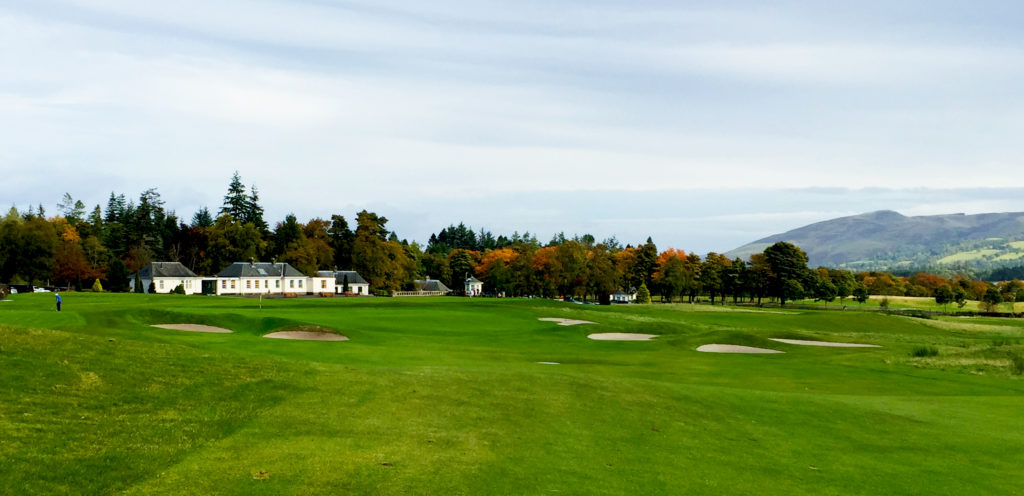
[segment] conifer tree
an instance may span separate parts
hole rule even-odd
[[[191,224],[192,227],[200,227],[205,228],[213,226],[215,221],[210,213],[208,208],[204,206],[199,209],[193,216]]]
[[[641,284],[636,294],[636,303],[647,304],[651,303],[651,295],[645,283],[641,283]]]
[[[246,188],[242,183],[238,171],[235,171],[228,189],[228,191],[224,199],[224,203],[219,212],[220,215],[227,214],[232,216],[237,221],[244,222],[248,210],[249,198],[246,194]]]

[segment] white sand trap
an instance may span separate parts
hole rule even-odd
[[[262,336],[266,338],[298,340],[327,341],[346,341],[350,339],[346,336],[338,334],[320,332],[298,331],[279,331]]]
[[[543,361],[539,362],[536,363],[540,364],[551,365],[557,365],[561,363],[557,362],[554,362]]]
[[[785,353],[777,350],[737,345],[716,344],[707,344],[697,348],[697,352],[726,353],[762,354],[766,354]]]
[[[231,330],[223,328],[198,324],[164,324],[160,325],[154,325],[152,326],[164,329],[194,332],[215,333],[234,333]]]
[[[650,334],[630,333],[597,333],[588,335],[588,338],[596,340],[627,341],[639,341],[650,340],[657,337],[657,335]]]
[[[561,326],[569,326],[585,324],[596,324],[595,322],[580,320],[561,318],[539,318],[538,320],[542,321],[551,322],[555,322]]]
[[[771,340],[788,344],[808,346],[833,347],[856,348],[877,348],[882,346],[877,345],[857,343],[850,343],[803,340],[775,338],[769,338]]]

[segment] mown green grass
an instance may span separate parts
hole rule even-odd
[[[919,319],[870,313],[735,309],[684,304],[595,307],[540,300],[432,299],[317,299],[257,300],[237,298],[93,294],[65,294],[65,312],[52,311],[52,295],[15,295],[0,310],[0,493],[11,494],[771,494],[1014,493],[1024,472],[1024,384],[1010,357],[1022,352],[1023,325],[1011,319]],[[263,339],[262,334],[297,325],[321,325],[351,337],[349,342],[306,342]],[[743,344],[787,351],[777,355],[715,355],[693,351],[706,343]],[[773,342],[770,336],[882,344],[876,349],[810,348]],[[651,342],[599,342],[585,338],[590,332],[641,332],[661,335]],[[200,323],[231,328],[235,334],[201,334],[152,328],[166,323]],[[598,324],[566,327],[536,320],[540,317],[578,318]],[[914,358],[914,348],[936,347],[939,356]]]

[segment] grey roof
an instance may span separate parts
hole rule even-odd
[[[439,280],[428,279],[426,280],[417,280],[413,282],[418,291],[432,291],[447,292],[452,291]]]
[[[251,264],[247,262],[236,262],[218,273],[216,277],[282,277],[282,266],[284,269],[284,277],[305,277],[305,275],[287,263],[257,263]]]
[[[355,271],[338,271],[334,273],[336,284],[340,285],[344,283],[346,275],[349,284],[368,284],[368,282],[360,275]]]
[[[473,276],[468,277],[465,282],[468,283],[481,283],[483,282],[479,280]]]
[[[138,274],[140,278],[167,277],[186,278],[200,277],[179,262],[152,262],[141,269]]]

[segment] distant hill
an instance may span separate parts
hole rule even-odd
[[[1024,264],[1024,212],[979,214],[973,215],[958,214],[908,217],[893,211],[884,210],[815,223],[794,230],[760,239],[726,253],[730,258],[737,257],[746,258],[777,241],[789,241],[801,247],[808,254],[810,266],[822,265],[865,270],[897,270],[905,268],[945,267],[955,269],[974,269],[983,270]]]

